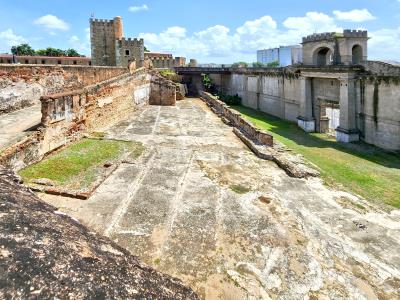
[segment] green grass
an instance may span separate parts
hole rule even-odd
[[[376,147],[360,142],[347,144],[336,142],[334,138],[324,134],[309,134],[300,129],[297,124],[277,118],[265,113],[241,106],[234,106],[233,108],[239,111],[247,119],[251,121],[259,128],[268,131],[273,135],[275,139],[281,142],[294,151],[303,155],[306,159],[320,168],[322,177],[327,184],[333,186],[338,185],[346,190],[356,193],[373,202],[380,203],[384,203],[400,209],[400,155],[386,152]]]
[[[31,182],[36,179],[46,178],[54,182],[56,186],[69,187],[75,189],[80,189],[89,187],[104,170],[104,164],[107,162],[113,162],[119,159],[123,155],[129,153],[130,158],[137,158],[144,150],[143,144],[132,142],[91,139],[84,139],[69,146],[55,154],[47,158],[36,164],[30,166],[20,171],[20,174],[25,182]]]

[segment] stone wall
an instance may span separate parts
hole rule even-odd
[[[273,72],[256,75],[257,74],[235,73],[228,75],[211,75],[213,81],[220,82],[220,87],[223,92],[230,95],[238,94],[242,99],[242,105],[260,110],[275,116],[292,121],[296,121],[299,115],[299,111],[301,95],[300,80],[295,77],[287,77],[281,72]]]
[[[151,79],[151,83],[150,96],[149,104],[152,105],[174,106],[176,104],[177,92],[177,86],[175,83],[157,75],[153,75]]]
[[[357,116],[358,128],[360,129],[361,137],[365,142],[376,145],[382,148],[396,151],[400,151],[400,83],[394,80],[389,78],[385,81],[372,77],[356,82],[356,94]]]
[[[13,169],[17,170],[42,159],[44,155],[70,142],[81,138],[84,133],[98,130],[116,123],[130,115],[137,105],[148,103],[150,95],[150,82],[151,76],[146,69],[139,69],[133,74],[127,73],[91,86],[69,92],[54,94],[41,97],[42,109],[42,126],[34,133],[19,143],[3,151],[0,156],[0,163]]]
[[[124,68],[108,67],[70,66],[47,66],[25,65],[14,65],[0,65],[0,114],[10,112],[18,109],[36,104],[39,104],[40,97],[46,94],[56,93],[68,90],[72,90],[109,79],[127,72],[128,70]]]
[[[273,136],[263,131],[258,130],[254,125],[243,118],[240,113],[236,111],[229,108],[226,104],[210,94],[206,92],[200,92],[200,95],[205,102],[218,114],[222,117],[233,126],[238,129],[250,139],[254,141],[258,144],[268,146],[273,146]]]
[[[265,112],[283,119],[295,122],[302,114],[302,109],[306,109],[315,121],[315,127],[310,131],[320,130],[320,118],[322,118],[324,103],[328,102],[340,108],[342,117],[340,126],[344,126],[343,119],[348,115],[348,120],[352,118],[350,114],[354,113],[356,130],[360,132],[360,139],[366,142],[391,151],[400,151],[400,76],[371,76],[359,73],[351,82],[341,82],[341,73],[322,72],[308,79],[310,83],[308,96],[304,96],[304,77],[278,69],[274,71],[254,72],[248,70],[234,71],[230,74],[214,74],[210,75],[219,90],[230,95],[238,94],[242,99],[242,105]],[[341,101],[341,86],[354,83],[354,88],[349,86],[348,91],[355,94],[355,102],[348,103],[348,107],[344,106],[345,102]],[[200,83],[200,77],[192,76],[192,81],[196,80]]]

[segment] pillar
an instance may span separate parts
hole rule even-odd
[[[304,77],[300,77],[301,85],[301,94],[300,109],[298,118],[298,126],[302,128],[305,132],[315,132],[315,119],[313,115],[312,86],[312,78]]]
[[[356,125],[356,108],[355,85],[355,80],[346,78],[347,79],[340,79],[340,113],[339,126],[336,130],[336,137],[337,141],[343,142],[347,143],[359,140],[359,132]]]

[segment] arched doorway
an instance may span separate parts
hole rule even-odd
[[[316,50],[314,56],[314,64],[318,66],[325,66],[330,64],[332,52],[328,47],[324,47]]]
[[[363,57],[363,51],[361,46],[359,45],[354,45],[352,49],[352,63],[356,65],[359,64],[361,64]]]

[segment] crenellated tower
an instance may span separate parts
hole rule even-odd
[[[138,39],[124,38],[122,18],[118,16],[111,20],[95,19],[91,18],[90,21],[91,48],[92,60],[92,64],[96,66],[116,66],[127,67],[131,62],[135,61],[137,66],[142,66],[144,59],[144,43],[143,39]]]

